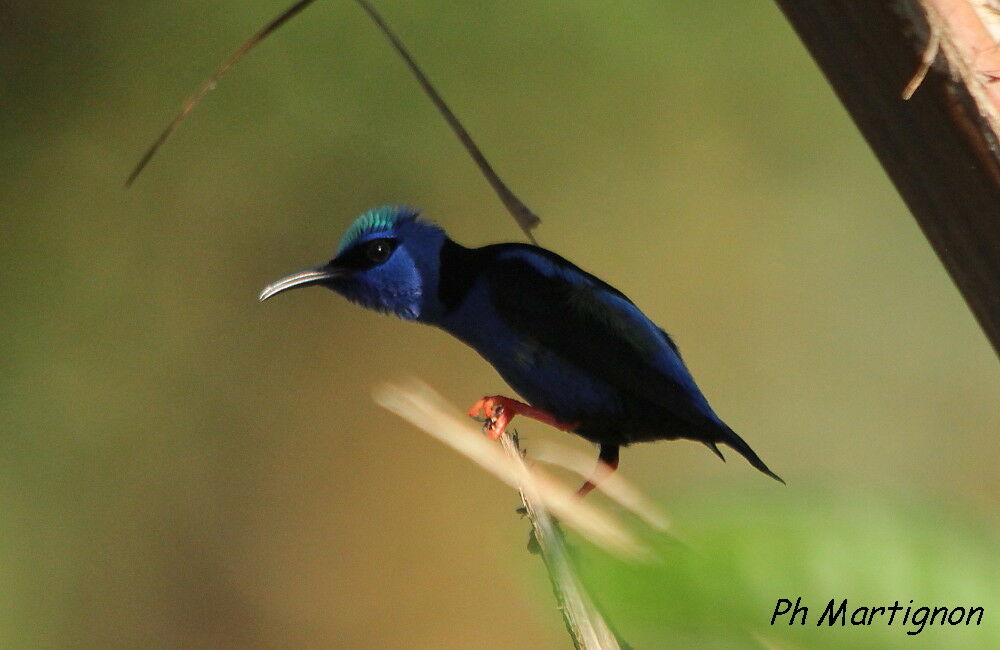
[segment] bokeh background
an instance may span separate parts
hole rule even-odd
[[[569,646],[539,561],[524,551],[527,531],[510,489],[373,404],[370,389],[387,379],[419,375],[459,406],[506,388],[488,365],[442,332],[369,313],[316,289],[257,304],[258,289],[284,273],[327,259],[351,218],[375,204],[405,202],[419,207],[467,246],[520,238],[515,226],[382,37],[351,2],[319,1],[246,59],[188,120],[129,192],[121,187],[126,173],[187,95],[238,43],[284,7],[281,0],[35,2],[0,0],[0,335],[0,646],[7,648],[558,648]],[[660,502],[702,559],[674,554],[657,569],[636,569],[579,544],[587,580],[621,632],[635,647],[998,647],[1000,369],[997,359],[920,231],[778,10],[769,1],[466,2],[380,0],[379,5],[513,189],[543,217],[539,241],[619,287],[673,334],[715,407],[790,484],[782,489],[736,458],[724,465],[696,443],[663,443],[624,450],[622,472]],[[768,626],[776,598],[800,596],[819,609],[828,600],[986,606],[981,629],[931,629],[911,638],[902,627],[835,630]],[[577,439],[522,421],[521,436],[588,447]]]

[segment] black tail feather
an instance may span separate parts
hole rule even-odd
[[[744,457],[751,465],[766,475],[783,484],[786,484],[784,480],[776,474],[770,470],[760,458],[740,436],[730,429],[727,429],[729,435],[718,441],[727,445]],[[715,442],[707,444],[711,447],[715,447]],[[721,458],[721,454],[716,447],[715,451]]]
[[[702,440],[703,443],[724,462],[727,460],[717,446],[716,442],[712,441]]]

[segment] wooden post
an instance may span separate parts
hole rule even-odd
[[[867,140],[961,292],[996,351],[1000,355],[1000,158],[996,134],[1000,89],[1000,50],[993,35],[999,32],[989,18],[993,11],[979,0],[776,0]],[[902,98],[909,84],[912,98]]]

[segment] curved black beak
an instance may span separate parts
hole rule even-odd
[[[262,302],[281,292],[291,289],[320,283],[341,276],[342,272],[337,268],[327,265],[294,273],[284,277],[266,286],[259,295],[259,300]]]

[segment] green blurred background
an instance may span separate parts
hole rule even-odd
[[[415,204],[467,246],[520,238],[515,226],[382,37],[351,2],[320,1],[247,58],[186,122],[129,192],[121,187],[128,169],[199,81],[244,38],[283,8],[284,1],[73,2],[0,0],[1,257],[0,389],[0,646],[7,648],[179,648],[568,647],[540,562],[523,551],[527,525],[512,512],[516,496],[475,467],[372,404],[370,388],[386,379],[417,374],[459,406],[506,388],[487,363],[441,332],[369,313],[316,289],[258,305],[256,292],[279,275],[327,259],[352,216],[385,201]],[[661,503],[705,558],[671,556],[658,570],[636,570],[583,547],[586,577],[626,638],[638,647],[819,647],[998,647],[1000,367],[986,340],[910,215],[779,12],[770,1],[463,2],[380,0],[380,6],[511,187],[543,217],[538,240],[623,290],[674,335],[715,407],[790,484],[781,489],[737,459],[725,465],[694,443],[663,443],[624,450],[622,471]],[[830,598],[987,606],[983,628],[906,634],[903,627],[835,631],[767,626],[776,598],[799,596],[820,605]],[[551,439],[588,449],[583,441],[522,421],[524,440]]]

